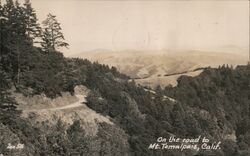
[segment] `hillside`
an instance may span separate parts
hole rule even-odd
[[[131,50],[123,51],[118,51],[100,50],[85,52],[73,55],[70,57],[75,57],[86,58],[92,61],[97,61],[100,63],[105,64],[116,67],[119,71],[131,77],[132,78],[136,78],[136,83],[143,85],[149,86],[154,88],[158,85],[164,87],[170,84],[172,85],[176,85],[178,76],[170,77],[164,75],[187,72],[188,75],[192,76],[198,75],[191,72],[197,68],[214,67],[218,67],[223,64],[227,64],[235,66],[237,65],[246,64],[247,60],[247,56],[248,52],[246,50],[231,47],[231,51],[227,48],[223,48],[224,52],[220,51],[212,52],[214,51],[183,51],[164,50],[158,51],[135,51]],[[235,53],[230,52],[234,49]]]
[[[109,155],[119,152],[129,155],[159,155],[164,154],[180,155],[181,153],[187,155],[192,155],[195,153],[189,150],[182,152],[169,150],[159,151],[148,150],[149,144],[155,141],[159,135],[167,137],[171,134],[181,137],[195,137],[198,135],[203,135],[208,137],[213,140],[221,140],[223,146],[222,150],[210,151],[208,153],[214,152],[218,155],[240,155],[247,152],[249,147],[248,136],[249,126],[246,125],[249,119],[249,76],[250,72],[249,67],[243,66],[233,69],[224,66],[218,69],[210,68],[205,69],[200,75],[195,77],[181,76],[178,80],[178,84],[175,88],[169,87],[163,90],[159,88],[152,92],[129,81],[129,78],[124,75],[119,73],[116,69],[95,63],[93,64],[86,60],[65,58],[58,52],[49,53],[38,52],[29,54],[29,56],[36,58],[35,67],[28,71],[24,71],[20,80],[21,84],[14,91],[22,94],[30,98],[25,99],[32,102],[31,98],[44,94],[51,98],[64,97],[66,91],[75,96],[81,94],[81,96],[86,94],[82,92],[78,92],[74,89],[76,85],[83,85],[87,87],[89,91],[86,101],[87,106],[58,110],[57,107],[64,107],[71,104],[51,104],[54,102],[48,102],[48,105],[40,102],[32,103],[25,108],[18,99],[16,100],[24,114],[30,111],[30,115],[23,115],[12,120],[18,121],[14,127],[3,121],[4,131],[8,132],[5,136],[11,132],[24,143],[36,149],[38,155],[51,152],[55,155],[68,154],[74,148],[68,145],[76,142],[70,139],[70,135],[74,135],[75,131],[68,132],[74,127],[78,127],[77,135],[84,133],[84,139],[89,141],[79,144],[84,151],[93,150],[100,152],[90,154],[99,155],[104,150]],[[94,120],[95,117],[88,121],[90,114],[85,112],[93,112],[93,111],[104,116],[109,116],[110,120],[113,124],[106,120]],[[59,144],[59,149],[53,147],[53,136],[58,136],[59,142],[63,141],[65,144]],[[45,135],[47,141],[51,140],[51,143],[39,139],[31,146],[31,142],[41,134]],[[44,73],[46,72],[62,78],[55,81],[54,77],[47,77]],[[92,146],[98,140],[106,144],[104,145]],[[31,149],[27,149],[23,155],[36,152]],[[61,131],[54,133],[54,129],[59,126]],[[75,103],[77,99],[72,97],[71,101],[70,103]],[[97,123],[95,131],[93,125],[87,122]],[[49,126],[49,132],[45,133],[44,128]],[[89,136],[90,128],[95,135]],[[41,104],[47,108],[43,111],[38,110],[43,109]],[[109,139],[102,133],[111,135]],[[51,63],[42,61],[45,60],[53,60]],[[234,146],[236,151],[228,150]],[[25,135],[29,131],[29,140]],[[32,61],[29,63],[25,66],[33,65]],[[3,147],[1,152],[7,153]],[[8,142],[4,136],[3,138],[4,142]],[[200,153],[207,153],[208,151],[200,151]],[[171,100],[165,97],[169,97],[175,100]],[[14,137],[8,141],[14,141]],[[42,151],[41,147],[47,149]],[[26,129],[21,129],[25,125]],[[62,135],[66,131],[67,135]],[[119,148],[114,147],[119,144]],[[42,70],[38,67],[43,66]],[[37,57],[41,55],[42,53],[43,57]],[[12,130],[6,130],[7,127]],[[55,108],[50,110],[46,110],[51,108]],[[116,131],[115,135],[112,131]]]

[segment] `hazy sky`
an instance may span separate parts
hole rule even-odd
[[[165,1],[161,0],[155,1],[146,0],[136,1],[131,0],[127,1],[122,1],[98,0],[94,1],[78,0],[31,0],[33,5],[37,12],[39,20],[43,20],[49,12],[56,15],[62,26],[65,37],[70,46],[70,50],[64,50],[65,52],[76,53],[97,49],[109,49],[113,50],[130,49],[148,50],[157,49],[208,49],[230,45],[234,45],[243,48],[249,48],[249,1],[200,1],[196,0],[190,1]]]

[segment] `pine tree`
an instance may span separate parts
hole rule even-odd
[[[26,35],[25,34],[25,16],[23,8],[21,7],[19,2],[17,1],[13,2],[13,0],[6,0],[6,4],[3,7],[3,13],[5,17],[7,20],[6,24],[8,27],[8,31],[9,35],[16,37],[17,35],[22,36]]]
[[[27,38],[25,38],[26,36],[26,23],[24,22],[26,18],[24,9],[20,4],[18,0],[16,0],[14,6],[15,4],[14,11],[14,30],[16,30],[16,35],[20,36],[21,38],[22,36],[22,40]]]
[[[25,0],[24,7],[25,17],[26,31],[26,35],[28,35],[28,36],[32,41],[41,36],[41,27],[39,25],[37,17],[35,11],[32,7],[31,2],[30,4],[30,0]]]
[[[12,25],[13,23],[11,31],[14,33],[12,33],[13,41],[14,41],[13,44],[15,46],[12,46],[11,51],[13,51],[15,55],[15,59],[12,61],[16,61],[12,64],[14,64],[14,69],[13,69],[15,76],[16,83],[19,84],[20,82],[21,63],[20,57],[21,57],[24,47],[25,43],[29,40],[28,39],[26,35],[26,26],[24,20],[25,22],[25,15],[23,7],[21,7],[19,2],[16,0],[14,6],[13,12],[11,13],[13,20]]]
[[[6,65],[2,66],[4,70],[10,72],[8,73],[13,73],[10,75],[14,75],[14,70],[16,66],[15,66],[17,61],[16,60],[16,54],[14,49],[15,45],[16,37],[17,37],[15,27],[15,21],[16,13],[15,15],[16,10],[14,4],[15,3],[11,0],[6,0],[6,2],[3,6],[2,13],[4,17],[1,21],[1,63]]]
[[[3,67],[5,71],[7,71],[12,74],[11,75],[13,80],[14,80],[18,85],[20,81],[21,63],[21,57],[25,51],[24,49],[25,49],[29,40],[26,34],[26,30],[25,17],[24,9],[20,4],[18,1],[13,2],[13,0],[6,0],[6,2],[3,6],[2,11],[4,18],[1,22],[1,56],[1,60],[4,65],[5,63],[5,66]]]
[[[64,42],[64,36],[62,32],[60,31],[62,30],[59,22],[57,21],[56,16],[55,16],[51,14],[50,13],[45,21],[43,21],[44,29],[42,36],[42,44],[41,44],[44,50],[48,52],[49,51],[54,51],[57,49],[55,48],[64,47],[68,48],[68,43]]]

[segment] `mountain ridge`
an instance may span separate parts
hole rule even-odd
[[[155,88],[158,85],[164,86],[176,84],[174,81],[176,82],[178,77],[174,78],[174,80],[169,80],[172,78],[165,78],[161,76],[166,75],[170,75],[174,73],[185,73],[189,71],[192,71],[198,68],[214,67],[218,67],[224,64],[226,64],[234,66],[239,65],[243,65],[247,63],[247,54],[245,53],[238,54],[222,52],[214,52],[194,50],[188,51],[177,51],[179,52],[169,50],[147,51],[136,51],[126,50],[118,52],[106,50],[95,50],[97,51],[86,52],[72,56],[73,57],[86,58],[93,62],[97,61],[102,64],[107,64],[107,65],[116,67],[119,71],[131,77],[131,78],[135,78],[137,83],[143,85],[147,84],[151,87]],[[160,82],[164,81],[164,85]]]

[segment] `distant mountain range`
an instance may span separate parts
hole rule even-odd
[[[184,51],[174,51],[170,50],[152,51],[144,51],[126,50],[117,52],[103,49],[80,53],[70,57],[77,57],[89,59],[91,61],[97,61],[102,64],[106,64],[110,66],[114,66],[121,72],[135,79],[136,82],[143,85],[149,86],[154,88],[156,85],[166,86],[170,84],[172,85],[176,85],[176,79],[181,75],[188,75],[193,76],[197,75],[202,71],[193,71],[198,68],[211,67],[217,67],[220,65],[227,64],[231,66],[240,65],[246,64],[248,60],[247,53],[244,49],[239,48],[230,46],[230,47],[221,48],[221,49],[215,52],[211,51],[200,51],[196,50]],[[228,52],[218,52],[223,50]],[[227,49],[232,49],[231,51]]]

